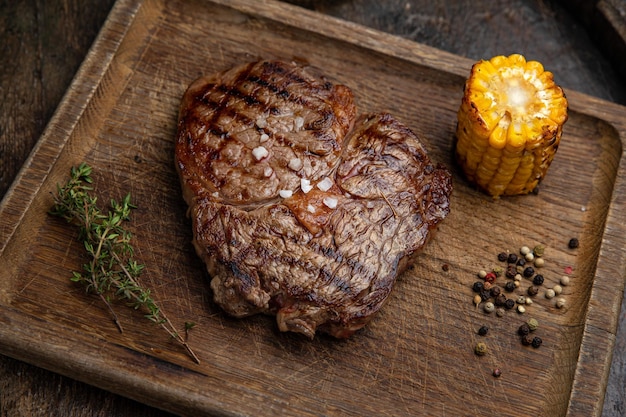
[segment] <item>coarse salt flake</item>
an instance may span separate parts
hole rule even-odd
[[[315,213],[316,209],[313,205],[309,204],[307,207],[307,211],[311,213]]]
[[[333,186],[333,182],[332,181],[329,177],[326,177],[316,185],[322,191],[327,191]]]
[[[264,118],[258,118],[255,123],[259,128],[265,128],[267,125],[267,120]]]
[[[280,197],[283,198],[287,198],[291,197],[293,193],[292,190],[280,190],[279,193]]]
[[[324,205],[331,209],[335,209],[337,206],[338,201],[337,198],[331,197],[325,197],[323,200]]]
[[[288,166],[289,168],[295,171],[296,171],[300,170],[303,166],[303,163],[301,159],[297,158],[293,158],[289,160]]]
[[[267,178],[271,177],[274,171],[270,166],[264,168],[264,176]]]
[[[255,147],[252,151],[252,153],[254,157],[257,161],[259,161],[268,156],[269,154],[268,150],[264,147],[262,146],[258,146],[260,147]]]
[[[304,118],[300,116],[296,116],[294,120],[294,124],[295,130],[298,130],[302,128],[304,124]]]
[[[311,191],[313,187],[310,183],[310,180],[302,178],[301,177],[300,184],[301,190],[306,194],[310,191]]]
[[[263,143],[267,141],[268,139],[269,141],[269,135],[265,133],[263,133],[262,135],[261,133],[260,139],[260,143]]]

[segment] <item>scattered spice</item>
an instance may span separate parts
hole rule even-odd
[[[527,290],[527,294],[532,297],[538,294],[539,290],[538,291],[538,287],[534,286],[529,286]]]
[[[515,301],[511,299],[507,299],[504,305],[506,309],[511,309],[515,307]]]
[[[508,257],[508,255],[504,252],[500,252],[497,257],[500,262],[504,262],[507,261]]]
[[[534,348],[538,348],[540,347],[542,343],[542,339],[539,337],[535,336],[532,340],[531,342],[531,346]]]
[[[557,308],[563,308],[565,306],[566,302],[567,301],[563,298],[561,297],[556,300],[556,304],[555,304]]]
[[[532,342],[533,338],[529,335],[524,335],[523,337],[522,335],[521,341],[523,345],[528,346],[532,344]]]
[[[524,306],[522,305],[518,305],[517,307],[517,311],[520,315],[521,314],[525,313],[526,310]]]
[[[579,240],[576,238],[571,238],[568,243],[568,247],[571,249],[575,249],[579,247]]]
[[[497,368],[495,368],[492,373],[493,376],[497,378],[499,378],[501,375],[502,374],[501,369]]]
[[[532,252],[530,252],[525,255],[525,260],[529,262],[533,261],[535,256]]]
[[[574,269],[570,266],[568,266],[564,268],[564,273],[568,275],[572,274],[573,270]]]
[[[524,256],[530,253],[530,248],[526,246],[522,246],[520,249],[520,254]]]
[[[443,264],[442,266],[442,270],[445,272],[449,271],[449,265],[447,264]]]
[[[544,282],[544,276],[540,274],[537,274],[533,279],[533,283],[538,286],[542,285]]]
[[[486,313],[490,313],[494,311],[495,308],[494,303],[490,302],[486,302],[483,307],[483,308]]]
[[[562,293],[562,289],[561,285],[557,285],[559,284],[555,285],[554,284],[553,290],[555,294],[556,295],[560,295]]]
[[[484,356],[487,352],[487,345],[483,342],[478,342],[475,346],[474,353],[479,356]]]
[[[545,293],[545,297],[548,299],[551,299],[555,297],[555,291],[552,289],[547,289]]]
[[[482,299],[480,295],[479,296],[478,294],[474,296],[473,303],[477,306],[481,303]]]
[[[567,286],[570,282],[570,278],[567,276],[563,276],[560,278],[560,282],[562,286]]]
[[[523,271],[523,276],[527,278],[529,278],[533,276],[535,271],[533,267],[526,267]]]
[[[484,285],[483,282],[479,281],[475,281],[472,287],[472,288],[474,292],[480,293],[484,289]]]
[[[543,256],[545,251],[545,246],[543,245],[539,245],[535,246],[532,253],[535,255],[533,256],[539,257]]]
[[[478,275],[479,278],[484,279],[485,279],[485,278],[487,274],[488,273],[484,270],[480,270],[477,275]]]
[[[498,307],[495,312],[498,318],[499,317],[503,317],[505,313],[505,311],[502,307]]]
[[[530,332],[530,326],[527,324],[529,323],[523,323],[518,329],[518,334],[521,336],[528,335]]]
[[[515,289],[516,288],[515,281],[507,281],[505,285],[505,290],[508,292],[513,292]]]
[[[496,272],[490,272],[486,274],[484,278],[485,281],[488,282],[492,283],[496,281],[497,276]]]
[[[545,266],[545,262],[544,258],[536,258],[534,262],[535,267],[540,268],[544,267]]]
[[[488,333],[489,329],[487,326],[483,325],[478,329],[478,333],[480,336],[484,336]]]
[[[531,332],[537,330],[539,326],[539,325],[538,321],[534,318],[530,318],[527,322],[527,324]]]
[[[507,262],[510,264],[515,264],[518,260],[518,258],[516,254],[514,253],[510,253],[507,258]]]

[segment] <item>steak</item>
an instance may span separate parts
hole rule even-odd
[[[452,188],[451,176],[444,166],[432,164],[422,143],[411,130],[387,113],[358,115],[352,91],[348,87],[330,82],[312,67],[277,61],[260,61],[245,64],[217,74],[199,78],[190,85],[183,97],[180,110],[175,152],[176,165],[192,222],[194,247],[210,275],[214,301],[231,316],[242,317],[263,313],[276,315],[279,330],[297,332],[313,338],[317,330],[339,338],[348,337],[367,323],[388,298],[396,278],[411,262],[449,212],[449,199]]]

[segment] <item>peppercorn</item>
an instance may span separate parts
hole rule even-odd
[[[472,287],[472,288],[474,292],[479,293],[482,291],[483,291],[484,286],[483,282],[479,281],[475,281]]]
[[[566,275],[565,275],[561,277],[560,280],[561,285],[566,286],[570,283],[570,278]]]
[[[493,376],[497,378],[501,376],[502,373],[500,369],[499,368],[495,368],[492,373]]]
[[[542,343],[542,339],[541,338],[536,336],[532,339],[531,344],[533,348],[538,348],[540,347]]]
[[[543,245],[538,245],[536,246],[535,246],[532,252],[536,257],[540,257],[543,256],[545,250],[545,246]]]
[[[492,271],[496,276],[497,277],[501,276],[503,271],[503,268],[497,266],[493,268]]]
[[[484,290],[480,292],[480,296],[482,300],[482,301],[486,301],[491,298],[490,291]]]
[[[486,302],[483,307],[483,308],[486,313],[490,313],[494,311],[495,307],[493,303],[491,302]]]
[[[527,294],[532,297],[533,296],[537,295],[539,290],[538,287],[534,286],[529,286],[527,290]]]
[[[507,267],[505,275],[508,278],[513,279],[517,273],[517,270],[515,265],[509,264]]]
[[[498,254],[498,260],[501,262],[503,262],[507,261],[508,255],[506,253],[502,252]]]
[[[523,274],[524,277],[529,278],[533,276],[535,271],[534,272],[534,268],[529,266],[524,269]]]
[[[480,295],[476,294],[473,299],[473,303],[477,306],[481,303],[482,299]]]
[[[517,308],[518,313],[521,314],[525,313],[526,310],[524,306],[522,305],[518,305]]]
[[[534,254],[532,252],[525,254],[525,260],[529,262],[533,261],[534,259]]]
[[[538,326],[539,326],[538,321],[534,318],[530,318],[527,322],[528,325],[531,332],[537,330]]]
[[[494,298],[494,304],[497,306],[504,306],[507,299],[505,295],[503,294],[499,294],[498,296]]]
[[[521,341],[523,345],[528,346],[532,344],[532,337],[528,335],[525,335],[521,337]]]
[[[565,306],[566,302],[566,300],[562,297],[561,297],[556,300],[556,304],[555,304],[557,308],[563,308]]]
[[[518,333],[520,336],[524,336],[529,334],[530,332],[530,328],[528,324],[527,323],[523,323],[518,329]]]
[[[496,281],[497,276],[495,272],[490,272],[485,275],[484,279],[486,282],[490,282],[492,283]]]
[[[498,307],[495,312],[498,318],[499,317],[503,317],[505,313],[505,311],[502,307]]]
[[[555,294],[555,291],[552,289],[547,289],[545,293],[545,297],[548,299],[550,299],[554,298]]]
[[[538,286],[543,284],[544,283],[544,279],[543,275],[539,274],[537,274],[533,279],[533,283]]]
[[[497,297],[501,292],[501,288],[498,286],[494,286],[490,289],[490,293],[492,297]]]
[[[512,309],[515,305],[515,301],[512,299],[508,299],[505,301],[505,305],[504,305],[506,309]]]
[[[530,253],[530,251],[529,247],[525,246],[522,246],[520,249],[520,254],[524,256],[529,253]]]
[[[488,291],[492,288],[493,284],[493,283],[489,281],[485,281],[483,285],[483,289],[484,291]]]
[[[554,285],[553,289],[555,293],[555,295],[560,295],[562,293],[562,289],[561,285],[557,285],[559,284],[555,285]]]
[[[483,325],[478,329],[478,333],[480,336],[484,336],[488,333],[488,329],[489,330],[487,326]]]
[[[521,267],[525,266],[526,262],[526,260],[522,257],[518,258],[518,259],[516,263],[516,265]]]
[[[515,264],[518,260],[518,258],[516,254],[515,253],[511,253],[508,255],[507,262],[510,264]]]
[[[442,270],[445,272],[449,271],[449,265],[447,264],[443,264],[442,266]]]
[[[508,281],[507,283],[506,281],[505,287],[504,287],[507,292],[513,292],[515,289],[516,288],[515,281]]]
[[[523,276],[519,273],[518,273],[514,276],[514,280],[517,281],[521,281],[522,277]]]
[[[525,297],[522,295],[518,297],[516,302],[519,304],[525,304],[526,302],[526,297]]]
[[[484,279],[486,277],[487,273],[485,270],[480,270],[477,274],[479,278]]]
[[[545,262],[544,258],[536,258],[534,262],[535,267],[540,268],[544,267],[545,266]]]
[[[571,238],[568,243],[568,247],[571,249],[575,249],[579,247],[579,240],[576,238]]]
[[[483,342],[478,342],[475,346],[474,353],[479,356],[484,356],[487,352],[487,345]]]

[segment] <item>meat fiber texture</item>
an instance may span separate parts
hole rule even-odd
[[[263,313],[275,315],[279,330],[297,332],[313,338],[317,330],[345,339],[364,326],[385,303],[396,279],[432,235],[437,225],[449,212],[449,199],[452,188],[451,174],[444,166],[432,164],[421,142],[411,130],[387,113],[358,115],[352,92],[348,87],[331,83],[312,67],[277,61],[260,61],[245,64],[220,73],[200,78],[190,85],[182,100],[176,141],[175,160],[192,223],[194,248],[207,266],[215,302],[231,316],[242,317]]]

